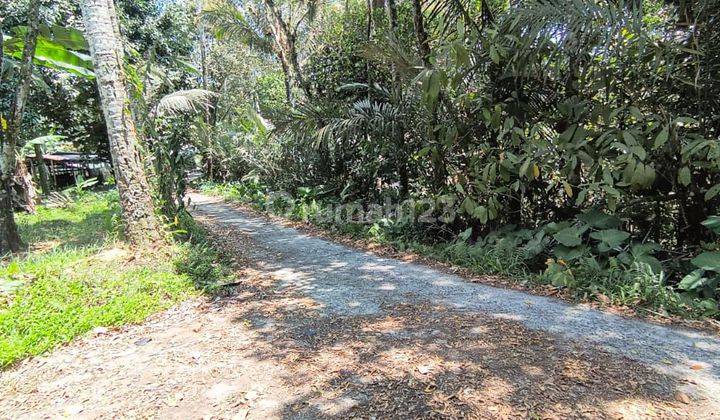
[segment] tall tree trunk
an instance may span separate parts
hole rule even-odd
[[[199,46],[201,62],[202,84],[204,90],[208,91],[208,74],[207,61],[206,40],[205,25],[200,17],[203,11],[204,0],[198,0],[197,5],[197,13],[198,17],[197,22],[198,24]],[[209,124],[210,122],[210,114],[209,107],[205,106],[205,122]]]
[[[202,83],[203,89],[207,91],[209,86],[208,79],[209,74],[207,62],[207,39],[206,35],[205,24],[200,17],[203,11],[205,0],[197,0],[197,8],[199,35],[199,46],[201,62]],[[204,121],[206,126],[202,133],[204,138],[205,150],[203,154],[203,160],[205,165],[212,167],[212,162],[211,137],[210,133],[214,125],[213,121],[217,119],[217,113],[214,120],[212,117],[210,107],[206,105],[204,111]],[[210,172],[210,180],[212,180],[212,175]]]
[[[284,19],[281,12],[273,0],[264,0],[264,3],[268,10],[273,24],[271,25],[275,40],[280,50],[282,51],[279,58],[283,61],[283,70],[292,73],[292,78],[303,91],[307,98],[312,98],[312,92],[309,85],[304,77],[298,58],[296,44],[296,33],[290,27]]]
[[[136,129],[129,108],[123,67],[124,63],[123,50],[115,8],[112,0],[81,0],[81,6],[86,34],[89,44],[106,124],[119,194],[125,231],[129,240],[134,243],[141,243],[161,238],[159,225],[154,212],[150,189],[138,149]]]
[[[400,181],[400,195],[404,198],[409,195],[409,187],[410,181],[409,176],[408,153],[405,144],[405,128],[403,119],[398,119],[394,124],[392,135],[396,150],[397,168],[398,174]],[[398,24],[397,5],[395,0],[387,0],[386,5],[389,23],[392,36],[398,38]],[[400,74],[396,66],[392,65],[394,98],[395,96],[398,102],[403,101],[403,88]]]
[[[44,160],[44,152],[43,148],[41,144],[35,144],[33,145],[36,158],[36,162],[38,170],[38,178],[40,182],[41,188],[44,195],[48,195],[51,191],[50,181],[50,177],[49,172]]]
[[[371,43],[373,31],[373,15],[374,13],[373,0],[366,0],[367,10],[368,15],[366,23],[366,41],[369,45]],[[370,60],[366,58],[366,65],[365,69],[366,75],[366,81],[369,87],[371,87],[373,83],[371,77],[371,67]],[[368,89],[367,97],[369,101],[371,98],[371,89]]]
[[[7,119],[0,113],[0,257],[10,252],[15,252],[20,249],[20,241],[14,217],[12,199],[12,191],[11,176],[6,176],[6,168],[10,167],[9,162],[14,154],[14,149],[10,148],[6,140]],[[4,46],[3,44],[4,34],[2,31],[2,17],[0,17],[0,51],[2,51]],[[0,53],[0,69],[3,65],[3,54]]]
[[[19,84],[13,101],[9,118],[5,123],[7,128],[0,137],[0,199],[0,254],[19,251],[23,246],[17,230],[17,226],[14,217],[13,191],[14,177],[17,164],[16,149],[24,111],[31,85],[33,62],[39,25],[40,0],[31,0],[28,12],[27,30],[19,74]],[[0,133],[5,129],[0,127]],[[0,40],[0,50],[2,45]]]
[[[33,214],[36,212],[37,191],[33,183],[32,176],[29,172],[24,160],[22,159],[16,159],[15,180],[14,182],[16,186],[20,191],[20,195],[26,212]]]
[[[286,99],[289,105],[294,105],[294,100],[292,90],[294,84],[292,72],[289,64],[284,52],[281,49],[278,53],[278,57],[280,61],[284,77],[284,82],[286,95]]]
[[[428,36],[424,26],[424,19],[421,2],[420,0],[413,0],[413,19],[415,34],[417,39],[419,51],[422,58],[423,63],[425,67],[429,68],[431,65],[429,58],[431,53],[430,49]]]
[[[439,95],[440,100],[430,108],[430,121],[427,132],[428,142],[437,148],[437,154],[433,154],[433,182],[436,192],[440,191],[446,184],[447,170],[444,160],[444,152],[441,145],[436,140],[435,128],[438,121],[438,104],[444,96],[442,89]],[[421,0],[413,0],[413,23],[419,51],[425,68],[430,69],[433,67],[430,59],[431,52],[428,35],[425,28]]]

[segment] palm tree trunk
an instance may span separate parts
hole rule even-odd
[[[95,73],[108,132],[110,147],[120,199],[125,232],[129,240],[134,243],[141,243],[161,238],[159,225],[154,212],[150,189],[143,164],[140,158],[135,127],[128,105],[128,100],[123,67],[124,63],[123,50],[115,8],[112,0],[81,0],[81,6],[85,29],[95,69]]]
[[[23,247],[14,217],[13,191],[14,177],[17,164],[16,149],[24,111],[31,85],[32,70],[39,25],[40,0],[32,0],[29,6],[26,38],[19,73],[19,84],[13,101],[9,119],[1,125],[7,125],[7,129],[0,127],[0,132],[4,131],[0,137],[0,178],[0,255],[10,252],[17,252]]]

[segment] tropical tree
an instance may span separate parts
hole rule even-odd
[[[115,8],[112,0],[82,0],[81,6],[86,32],[95,69],[96,78],[106,122],[111,152],[122,209],[122,214],[126,235],[133,242],[140,243],[158,239],[160,235],[160,227],[154,212],[150,188],[140,155],[136,129],[130,110],[124,68],[124,55]]]
[[[18,85],[12,105],[9,118],[6,120],[0,115],[0,255],[10,252],[17,252],[22,246],[14,217],[13,189],[14,185],[14,176],[17,163],[16,152],[19,131],[22,123],[23,114],[31,83],[33,60],[36,46],[40,15],[40,0],[31,2],[28,17],[28,22],[18,80]],[[1,44],[4,56],[4,34],[0,34],[3,39]],[[4,68],[0,58],[0,69]]]
[[[311,86],[304,73],[300,63],[297,44],[304,26],[315,17],[319,2],[315,0],[302,3],[300,8],[295,8],[291,0],[278,3],[273,0],[252,1],[240,3],[233,0],[208,1],[203,17],[215,30],[216,34],[221,37],[229,37],[263,51],[271,52],[276,56],[281,65],[285,80],[286,96],[289,103],[294,103],[293,87],[300,87],[307,98],[312,98]]]

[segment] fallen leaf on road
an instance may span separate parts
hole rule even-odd
[[[145,338],[140,338],[140,339],[134,342],[134,344],[138,346],[142,346],[149,343],[152,339],[147,337],[143,337]]]
[[[418,371],[422,374],[427,374],[432,371],[432,367],[431,366],[423,365],[419,365],[417,368]]]
[[[684,404],[690,404],[691,402],[690,398],[685,394],[681,392],[679,392],[675,394],[675,399],[680,402]]]

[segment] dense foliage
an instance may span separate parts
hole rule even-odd
[[[432,1],[380,4],[352,3],[322,7],[313,21],[303,21],[304,47],[298,52],[306,86],[295,85],[303,99],[283,108],[265,98],[275,92],[265,84],[235,85],[235,91],[223,92],[222,98],[243,96],[249,100],[215,124],[215,137],[226,146],[208,176],[213,179],[259,182],[274,191],[285,190],[299,198],[308,187],[317,193],[318,202],[358,202],[366,209],[379,202],[429,199],[436,203],[433,223],[389,217],[394,235],[435,243],[455,240],[461,233],[470,246],[480,248],[499,238],[510,244],[529,271],[541,273],[558,287],[622,282],[639,270],[652,274],[659,290],[672,286],[689,306],[717,315],[719,257],[717,215],[720,202],[720,103],[716,94],[720,81],[718,5],[714,0],[677,4],[647,1],[642,3],[566,0],[512,2]],[[224,21],[207,19],[221,35],[212,44],[212,48],[240,45],[250,57],[266,51],[251,36],[265,34],[248,21],[262,17],[267,1],[249,6],[219,2],[247,20]],[[289,19],[303,8],[288,1],[283,9]],[[269,70],[257,64],[258,73],[243,80],[257,80]],[[263,117],[272,120],[271,131]]]

